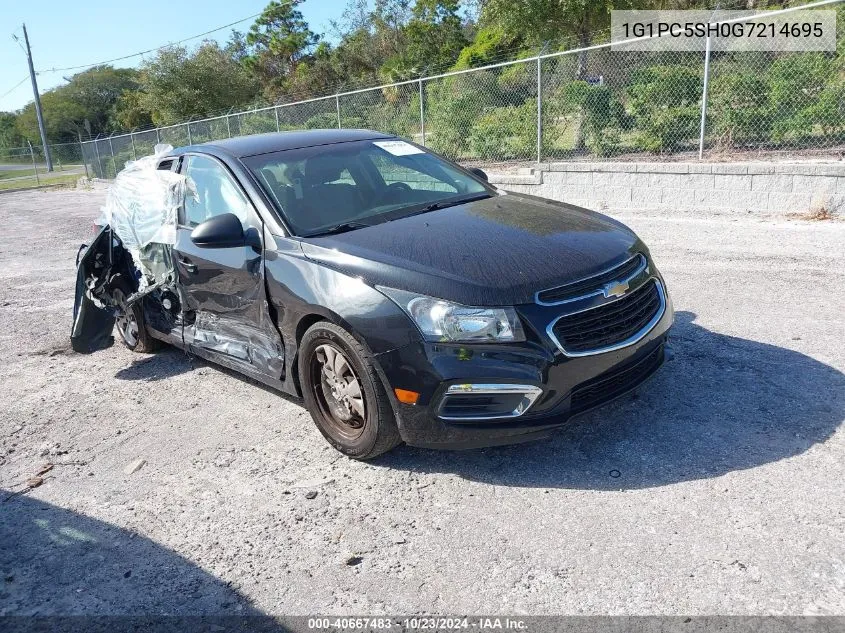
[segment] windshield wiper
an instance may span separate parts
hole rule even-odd
[[[332,226],[322,230],[306,234],[305,237],[313,237],[327,235],[337,234],[353,230],[372,226],[371,224],[354,221],[349,221]]]
[[[458,199],[448,199],[430,203],[422,208],[402,217],[408,217],[446,208],[491,197],[491,194],[486,193],[476,195]]]

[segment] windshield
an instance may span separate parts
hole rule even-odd
[[[449,163],[409,143],[396,139],[359,141],[283,151],[245,158],[244,162],[254,174],[296,234],[310,236],[343,228],[350,229],[396,219],[420,212],[492,195],[492,190]]]

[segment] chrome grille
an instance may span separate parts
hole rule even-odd
[[[617,299],[586,310],[564,315],[552,322],[547,329],[547,333],[565,354],[571,356],[582,356],[606,352],[633,344],[645,336],[657,323],[664,313],[666,303],[663,288],[657,279],[651,278],[637,288]]]

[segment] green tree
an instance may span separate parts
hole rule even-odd
[[[141,94],[138,100],[139,108],[148,110],[155,125],[166,125],[183,121],[192,118],[203,118],[231,108],[247,106],[257,98],[259,89],[258,83],[247,73],[243,67],[215,42],[205,42],[193,52],[189,52],[185,47],[175,46],[162,49],[149,61],[142,66],[141,83]]]
[[[153,126],[152,114],[144,99],[143,93],[138,90],[124,90],[118,98],[113,107],[110,118],[113,129],[124,130],[131,130],[137,128],[144,128]]]
[[[411,11],[411,18],[403,28],[405,44],[401,53],[386,63],[387,74],[402,77],[424,74],[429,68],[433,71],[443,69],[454,64],[462,50],[467,44],[459,11],[459,0],[417,0]]]
[[[75,141],[80,133],[84,135],[106,133],[112,129],[112,114],[114,106],[124,92],[136,90],[139,86],[139,73],[135,70],[102,65],[90,68],[71,77],[69,83],[45,92],[41,99],[48,136],[52,142],[62,142]],[[34,105],[30,102],[18,115],[17,128],[22,136],[33,142],[40,139]]]
[[[466,69],[500,61],[520,46],[521,39],[507,31],[500,24],[490,24],[478,30],[472,42],[461,51],[455,65],[456,69]]]
[[[44,114],[46,132],[48,139],[52,142],[65,142],[77,140],[79,134],[99,133],[102,131],[90,125],[90,113],[79,103],[66,96],[60,89],[45,92],[41,97],[42,110]],[[16,127],[20,135],[34,144],[41,141],[34,105],[30,102],[19,114],[16,121]]]
[[[342,84],[344,77],[337,65],[337,61],[333,48],[326,42],[320,42],[307,62],[300,63],[289,77],[287,84],[287,100],[325,94]]]
[[[310,30],[300,11],[296,8],[303,0],[294,0],[287,2],[272,0],[256,20],[246,37],[247,54],[244,58],[244,63],[261,82],[268,97],[275,98],[286,86],[287,81],[296,71],[297,67],[312,51],[319,41],[319,36]]]
[[[20,147],[24,145],[25,141],[18,130],[16,126],[17,115],[10,112],[0,112],[0,148]]]
[[[517,2],[513,0],[488,0],[481,9],[481,22],[483,26],[496,25],[531,47],[538,48],[548,43],[553,46],[571,45],[573,38],[579,47],[586,47],[592,44],[593,34],[609,28],[611,10],[631,8],[632,0],[524,0]],[[587,68],[587,52],[580,53],[576,79],[584,79]]]

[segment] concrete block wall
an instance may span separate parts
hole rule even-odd
[[[806,213],[823,208],[845,217],[845,163],[604,163],[580,162],[576,163],[540,163],[536,168],[524,169],[512,174],[497,174],[493,167],[488,173],[492,183],[504,189],[537,195],[595,209],[627,208],[645,210],[666,210],[680,212],[707,211],[771,214]]]

